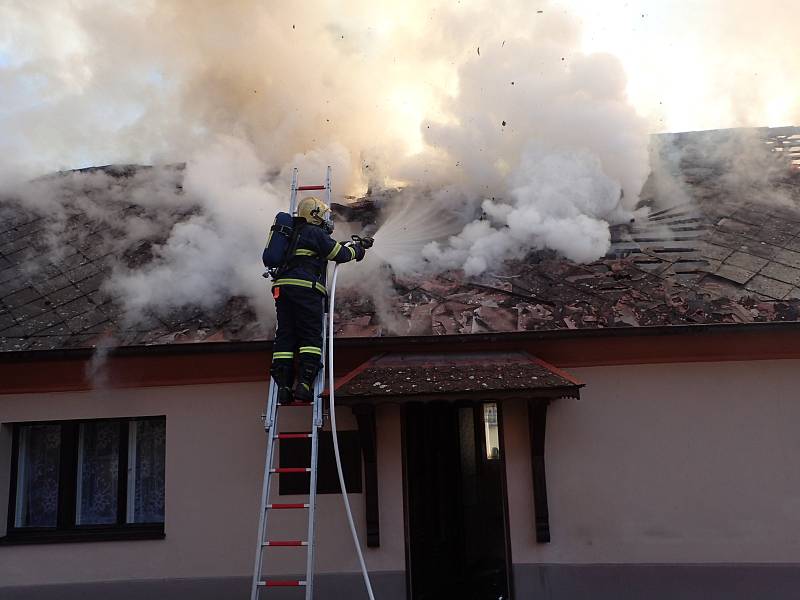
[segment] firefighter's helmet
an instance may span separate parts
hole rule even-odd
[[[304,198],[298,203],[297,216],[305,219],[307,223],[319,226],[330,226],[332,222],[330,209],[323,201],[316,197],[311,196]]]

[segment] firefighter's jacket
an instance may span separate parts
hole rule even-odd
[[[314,289],[323,294],[327,294],[326,283],[327,261],[331,260],[340,263],[363,258],[365,250],[359,245],[351,242],[341,243],[336,241],[320,227],[303,223],[298,225],[297,241],[293,255],[289,257],[286,268],[281,269],[279,276],[273,283],[273,288],[288,285]]]

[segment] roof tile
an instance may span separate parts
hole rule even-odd
[[[98,325],[107,322],[108,318],[102,311],[95,309],[89,311],[83,312],[67,320],[66,323],[70,330],[76,333],[81,333]]]
[[[760,274],[783,282],[796,285],[800,285],[800,269],[783,265],[778,263],[770,263],[760,270]]]
[[[74,283],[78,283],[102,271],[104,266],[102,264],[85,262],[79,266],[66,272],[67,278]]]
[[[768,260],[742,252],[735,252],[725,259],[723,264],[736,266],[748,271],[757,272],[768,263]]]
[[[791,266],[800,266],[800,252],[797,252],[780,248],[781,249],[776,250],[774,258],[775,261]]]
[[[800,268],[800,208],[775,206],[728,193],[720,166],[699,156],[681,166],[693,204],[652,211],[650,219],[613,226],[610,256],[586,265],[576,265],[548,250],[533,251],[523,260],[507,262],[504,273],[472,280],[458,270],[421,278],[392,277],[399,300],[389,325],[358,293],[342,289],[338,327],[348,335],[416,335],[590,327],[794,320],[800,315],[798,272]],[[10,259],[0,254],[0,295],[11,296],[10,308],[0,298],[0,325],[7,327],[4,335],[24,339],[27,334],[48,339],[30,347],[47,347],[72,331],[63,347],[92,345],[104,332],[111,332],[123,344],[198,342],[216,336],[229,341],[268,338],[272,329],[261,327],[247,297],[234,297],[207,311],[187,306],[146,323],[128,324],[122,319],[120,303],[111,301],[102,289],[112,267],[119,263],[136,270],[154,259],[152,246],[158,239],[121,247],[120,229],[84,210],[87,202],[102,202],[104,214],[118,210],[113,222],[122,224],[125,215],[135,215],[164,225],[163,235],[188,215],[202,211],[197,206],[171,211],[137,203],[136,194],[123,202],[92,192],[73,205],[75,178],[70,178],[71,189],[65,194],[66,226],[51,228],[48,219],[33,219],[20,208],[0,201],[0,229],[19,224],[30,228],[26,235],[0,235],[0,246],[12,251]],[[376,206],[368,199],[346,207],[354,222],[374,223]],[[129,176],[132,183],[138,167],[105,169],[123,190]],[[779,181],[781,189],[800,196],[800,179]],[[642,203],[659,207],[659,199],[645,196]],[[41,297],[14,294],[32,287]],[[382,201],[391,202],[397,192],[386,192]],[[64,251],[58,259],[48,244]],[[681,143],[703,134],[680,136]],[[18,322],[11,318],[15,314],[26,320]],[[34,234],[46,226],[46,233]]]
[[[63,348],[70,338],[70,335],[39,335],[29,338],[29,343],[26,349],[29,350],[50,350]]]
[[[26,350],[30,345],[31,341],[29,338],[19,337],[12,337],[0,336],[0,352],[9,352]]]
[[[60,274],[52,277],[36,277],[31,282],[32,286],[43,295],[52,296],[54,292],[61,290],[66,287],[71,285],[69,280],[64,275]],[[54,303],[57,301],[52,298],[51,299]]]
[[[63,320],[58,314],[51,310],[45,310],[25,315],[20,315],[18,308],[15,313],[17,320],[15,327],[22,335],[33,335],[58,323]],[[33,306],[29,304],[27,307]]]
[[[56,311],[62,316],[64,320],[68,320],[80,315],[97,310],[97,307],[84,296],[80,296],[72,300],[56,307]]]
[[[800,237],[796,237],[791,240],[785,244],[785,248],[786,248],[793,251],[800,252]]]
[[[724,260],[734,252],[729,248],[708,243],[702,245],[700,252],[701,252],[702,256],[719,261]]]
[[[5,304],[16,308],[38,299],[42,299],[42,295],[35,289],[29,285],[18,288],[13,292],[8,294],[4,294],[2,297]]]
[[[71,302],[84,295],[83,291],[79,289],[74,285],[68,282],[68,286],[51,293],[47,296],[54,306],[62,305]]]
[[[759,231],[755,239],[779,246],[783,246],[791,240],[794,236],[794,234],[776,230],[766,227]]]
[[[759,275],[757,275],[745,285],[746,289],[771,298],[778,299],[782,299],[791,291],[793,286],[782,282]]]
[[[4,330],[8,329],[16,324],[16,320],[11,313],[4,309],[3,312],[0,312],[0,333]]]
[[[740,284],[746,283],[755,273],[735,266],[723,264],[714,274],[718,276]]]

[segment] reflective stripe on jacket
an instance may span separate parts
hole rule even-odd
[[[288,267],[272,285],[276,287],[287,285],[292,285],[314,289],[325,295],[328,293],[325,284],[328,260],[332,260],[338,263],[343,263],[363,257],[363,250],[360,246],[356,247],[350,242],[343,244],[336,241],[320,227],[306,224],[302,224],[298,233],[297,243],[293,255],[289,260]]]

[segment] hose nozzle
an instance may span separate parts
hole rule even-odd
[[[363,248],[367,249],[371,248],[374,244],[374,239],[371,237],[363,237],[356,235],[352,235],[351,238],[354,242],[361,244]]]

